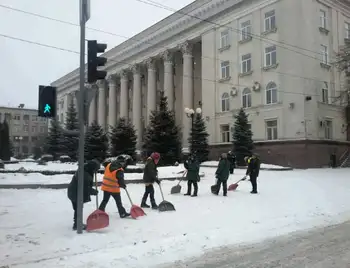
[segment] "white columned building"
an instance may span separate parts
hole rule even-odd
[[[177,14],[171,15],[142,32],[138,36],[112,48],[106,53],[108,60],[105,69],[108,74],[107,80],[98,83],[99,90],[90,107],[89,124],[96,120],[102,126],[115,125],[117,119],[123,117],[133,123],[137,132],[137,146],[141,149],[143,128],[149,123],[149,115],[157,106],[157,91],[164,90],[169,102],[169,108],[174,110],[177,122],[182,130],[183,147],[187,148],[191,121],[184,113],[185,108],[193,109],[200,108],[208,131],[212,158],[216,159],[220,153],[232,149],[232,138],[234,123],[233,116],[243,107],[248,116],[257,152],[270,163],[300,167],[318,167],[328,163],[331,151],[340,159],[349,147],[350,133],[350,123],[344,118],[345,92],[341,73],[331,64],[335,54],[350,38],[350,2],[342,0],[333,1],[323,0],[316,1],[288,0],[215,0],[206,2],[198,0],[185,7]],[[61,104],[79,85],[79,70],[77,69],[52,83],[58,90],[58,100]],[[68,105],[59,105],[59,114],[64,116]]]

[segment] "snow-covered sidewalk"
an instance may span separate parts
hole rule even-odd
[[[0,190],[0,265],[14,265],[19,268],[31,268],[60,267],[79,268],[152,267],[159,264],[202,254],[207,250],[225,245],[254,242],[268,237],[281,235],[297,230],[336,223],[348,219],[350,215],[348,200],[350,185],[347,169],[337,170],[326,169],[316,170],[276,172],[264,171],[259,179],[259,195],[250,195],[250,182],[242,182],[236,192],[230,192],[228,197],[213,196],[209,189],[214,180],[214,169],[208,167],[208,172],[202,168],[206,175],[200,183],[199,197],[194,198],[168,194],[175,182],[163,181],[165,198],[174,204],[177,212],[161,212],[146,210],[148,215],[137,220],[118,218],[115,205],[111,200],[107,208],[110,218],[110,227],[95,233],[86,233],[79,235],[71,231],[72,215],[71,205],[67,199],[65,190]],[[144,187],[137,184],[129,184],[128,188],[135,203],[140,202]],[[94,201],[85,205],[85,217],[94,210]],[[244,170],[239,170],[229,182],[233,182],[243,176]],[[123,192],[122,196],[126,209],[131,207]],[[156,200],[161,201],[159,190],[156,186]]]
[[[263,170],[290,170],[293,169],[289,167],[285,167],[271,164],[267,164],[261,163],[260,168]],[[217,167],[219,162],[220,161],[206,161],[200,164],[202,165],[200,166],[205,167]]]

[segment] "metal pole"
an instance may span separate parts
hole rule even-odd
[[[192,114],[191,117],[191,129],[192,135],[191,140],[192,146],[191,155],[193,155],[194,151],[194,137],[193,133],[194,134],[193,130],[194,126],[194,114]]]
[[[85,82],[85,27],[86,21],[85,16],[83,11],[82,14],[82,18],[80,21],[80,82],[79,97],[80,101],[78,103],[79,107],[78,111],[79,125],[79,143],[78,166],[78,182],[77,205],[77,233],[80,234],[83,232],[83,199],[84,177],[84,114],[85,86],[84,88]]]

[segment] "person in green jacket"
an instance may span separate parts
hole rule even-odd
[[[186,174],[187,184],[187,192],[185,195],[185,196],[189,196],[196,197],[198,193],[198,183],[200,180],[199,173],[200,165],[195,155],[191,155],[187,161],[185,161],[184,166],[187,170],[187,176]],[[191,194],[191,189],[193,184],[194,188],[194,192],[192,196]]]
[[[223,188],[223,195],[226,196],[227,196],[227,181],[229,177],[230,173],[230,163],[228,159],[227,158],[227,154],[225,153],[223,153],[220,158],[219,162],[218,167],[215,174],[216,174],[217,182],[217,190],[215,194],[218,195],[222,184]]]

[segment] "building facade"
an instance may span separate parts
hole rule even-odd
[[[46,118],[42,118],[38,117],[38,110],[25,108],[23,104],[18,107],[0,107],[0,123],[5,121],[9,124],[10,134],[10,139],[12,140],[14,148],[14,153],[15,157],[26,157],[34,153],[33,151],[37,141],[43,136],[47,135],[48,129],[48,121]]]
[[[103,126],[114,125],[118,117],[126,117],[132,121],[138,134],[138,146],[140,146],[150,111],[156,109],[159,91],[164,90],[169,102],[169,107],[175,111],[177,123],[182,126],[183,146],[187,148],[190,123],[183,109],[201,107],[206,122],[210,140],[212,157],[217,157],[219,153],[232,148],[233,115],[243,106],[248,114],[257,151],[261,154],[265,162],[302,167],[327,165],[331,154],[336,154],[339,158],[346,153],[348,148],[347,135],[348,128],[344,112],[347,99],[343,76],[334,65],[336,54],[350,37],[350,3],[345,0],[217,0],[210,1],[197,0],[179,11],[105,53],[108,60],[106,68],[109,78],[93,86],[99,89],[90,107],[89,122],[96,120]],[[51,84],[58,87],[58,113],[63,121],[66,109],[79,85],[79,70],[75,70]]]

